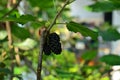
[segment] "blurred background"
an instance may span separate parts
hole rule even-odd
[[[114,0],[70,0],[71,4],[67,5],[62,13],[57,20],[57,22],[52,29],[50,33],[55,32],[60,36],[62,47],[62,51],[60,55],[56,55],[53,53],[48,56],[43,54],[42,71],[42,79],[45,80],[120,80],[120,53],[120,26],[120,11],[119,13],[120,5],[120,1]],[[63,5],[66,0],[8,0],[1,0],[0,3],[0,80],[36,80],[36,73],[38,62],[38,57],[40,49],[39,48],[40,40],[39,29],[44,26],[49,26],[58,12],[59,12]],[[91,30],[98,32],[97,40],[92,39],[90,36],[85,37],[79,32],[75,33],[71,31],[70,32],[66,26],[66,22],[67,23],[73,21],[80,24],[80,25],[90,29]],[[6,13],[11,10],[13,10],[9,13]]]

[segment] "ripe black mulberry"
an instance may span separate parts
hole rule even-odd
[[[62,51],[60,40],[60,39],[59,35],[55,33],[51,33],[50,35],[49,33],[48,39],[48,43],[51,51],[55,54],[60,54]]]

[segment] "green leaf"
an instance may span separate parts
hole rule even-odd
[[[1,30],[0,33],[0,40],[2,40],[6,38],[7,36],[7,31],[3,30]]]
[[[100,61],[107,63],[105,64],[114,65],[120,65],[120,56],[112,54],[108,54],[110,55],[105,55],[100,58]]]
[[[29,37],[30,37],[30,32],[26,29],[24,27],[20,27],[16,25],[14,26],[15,25],[11,26],[11,30],[12,34],[13,34],[17,37],[21,39],[25,39]]]
[[[0,22],[10,21],[17,22],[23,24],[24,24],[30,21],[35,21],[36,19],[37,18],[31,15],[21,15],[21,16],[17,18],[18,17],[8,17],[1,19],[0,18]]]
[[[0,68],[0,73],[10,74],[11,73],[9,69],[7,68]]]
[[[78,75],[75,71],[75,73],[73,72],[69,72],[64,70],[58,69],[56,68],[55,70],[58,75],[62,78],[68,78],[66,79],[73,78],[77,78],[77,80],[83,80],[83,78],[79,73]],[[77,76],[74,76],[75,75]]]
[[[97,50],[90,50],[86,51],[85,53],[83,53],[81,57],[86,60],[90,60],[94,59],[97,55]]]
[[[120,39],[120,34],[116,29],[110,28],[104,31],[100,31],[99,34],[100,32],[100,36],[102,36],[103,40],[108,41],[115,41],[119,39]]]
[[[35,0],[28,0],[33,7],[37,7],[36,6],[40,8],[41,9],[45,9],[49,8],[54,7],[53,0],[41,0],[43,1]]]
[[[20,43],[14,43],[14,47],[15,46],[21,49],[22,50],[29,50],[34,48],[37,44],[37,42],[35,40],[28,38],[26,40]]]
[[[40,28],[40,27],[45,25],[45,24],[44,20],[43,22],[31,22],[31,26],[35,29]]]
[[[92,11],[97,12],[109,12],[115,10],[119,10],[120,8],[120,3],[116,3],[113,1],[98,1],[100,2],[96,2],[96,3],[89,6],[87,8]]]
[[[83,36],[87,37],[88,36],[92,37],[92,39],[96,40],[98,36],[98,32],[96,32],[88,28],[87,27],[77,23],[73,22],[69,22],[68,24],[67,22],[67,26],[68,30],[75,32],[80,32]]]

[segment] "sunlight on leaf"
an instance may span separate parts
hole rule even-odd
[[[37,42],[35,40],[28,38],[26,40],[20,43],[16,43],[13,45],[23,50],[29,50],[34,48],[37,44]]]
[[[7,36],[7,31],[3,30],[1,30],[0,33],[0,40],[2,40],[6,38]]]

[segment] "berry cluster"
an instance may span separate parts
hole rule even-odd
[[[50,55],[52,51],[54,54],[60,54],[62,50],[61,47],[60,38],[56,33],[52,33],[50,34],[49,34],[45,44],[44,43],[44,47],[43,50],[46,55]]]

